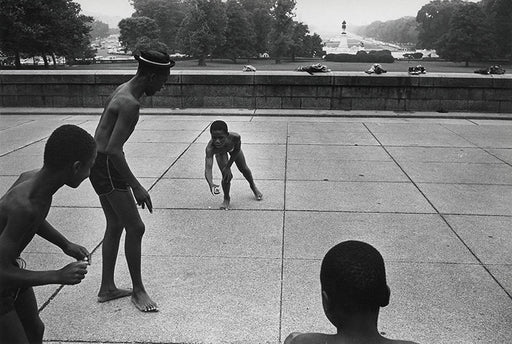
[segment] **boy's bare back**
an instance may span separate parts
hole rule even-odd
[[[4,234],[4,236],[8,238],[10,243],[16,245],[12,247],[1,248],[2,250],[7,249],[12,259],[16,259],[32,239],[35,235],[39,227],[45,219],[49,211],[51,203],[51,199],[43,199],[39,197],[33,197],[33,186],[32,179],[37,170],[22,173],[4,196],[0,200],[0,234]],[[10,232],[3,233],[5,229]]]

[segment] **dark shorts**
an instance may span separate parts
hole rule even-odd
[[[91,169],[89,178],[96,193],[101,196],[108,194],[115,190],[120,191],[129,191],[129,186],[125,180],[114,166],[107,154],[99,152],[98,151],[95,163]]]
[[[17,299],[25,292],[29,290],[29,286],[24,288],[8,288],[0,290],[0,316],[4,315],[10,312],[15,309],[15,304]],[[19,261],[12,263],[17,267],[24,268],[24,261],[19,257]]]

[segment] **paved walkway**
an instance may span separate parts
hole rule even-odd
[[[321,309],[319,274],[320,261],[327,250],[340,241],[355,239],[368,241],[381,251],[387,264],[388,282],[392,292],[391,304],[382,310],[379,327],[388,337],[408,339],[424,343],[511,343],[512,325],[512,121],[480,119],[340,118],[225,116],[231,130],[241,133],[244,153],[265,199],[257,203],[240,173],[234,172],[231,212],[218,210],[222,197],[211,195],[203,178],[204,152],[210,122],[222,116],[160,116],[145,114],[126,146],[126,155],[133,171],[150,191],[155,209],[153,215],[141,210],[147,228],[142,248],[144,279],[150,295],[159,303],[160,313],[142,314],[125,298],[101,305],[95,301],[101,272],[101,241],[105,224],[102,211],[88,180],[76,190],[65,188],[57,192],[48,220],[68,237],[94,252],[87,278],[78,286],[44,286],[35,288],[42,318],[46,325],[46,343],[126,343],[281,343],[290,331],[334,331]],[[45,139],[58,125],[74,123],[93,133],[98,115],[0,115],[0,194],[4,193],[21,171],[41,167]],[[71,261],[57,248],[36,238],[23,255],[31,269],[57,269]],[[116,281],[120,287],[131,287],[123,254],[118,261]]]

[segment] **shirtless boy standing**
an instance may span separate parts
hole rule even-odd
[[[64,184],[76,189],[88,176],[96,155],[95,141],[85,130],[73,125],[63,125],[52,133],[45,146],[43,168],[22,173],[0,201],[0,343],[42,343],[44,325],[39,316],[33,286],[52,284],[60,284],[73,285],[81,282],[87,272],[89,253],[85,248],[69,241],[50,224],[45,220],[50,208],[53,196]],[[67,265],[59,270],[45,271],[33,271],[26,269],[20,255],[36,234],[61,248],[65,254],[78,260]]]
[[[98,124],[94,137],[98,148],[98,154],[94,167],[91,171],[90,181],[99,197],[107,222],[102,247],[103,263],[101,284],[98,295],[98,301],[103,302],[131,295],[132,302],[142,312],[153,312],[158,310],[157,305],[148,295],[143,285],[141,273],[141,243],[145,228],[138,211],[137,204],[146,207],[152,213],[152,203],[149,194],[132,173],[125,158],[123,147],[135,128],[139,118],[140,99],[145,94],[150,97],[162,88],[168,78],[170,69],[174,64],[167,53],[158,51],[146,51],[135,57],[139,63],[136,75],[125,83],[119,86],[107,100],[107,104]],[[122,230],[126,228],[125,253],[132,282],[133,290],[118,289],[114,282],[114,272]]]
[[[221,183],[224,194],[224,199],[220,209],[228,210],[230,207],[230,186],[232,178],[231,167],[234,162],[238,169],[249,183],[250,187],[258,201],[262,199],[263,195],[257,188],[255,184],[250,170],[246,163],[244,155],[241,149],[241,139],[240,135],[234,132],[229,132],[227,125],[224,121],[217,120],[212,123],[210,127],[211,139],[207,145],[205,155],[205,177],[209,186],[210,192],[215,195],[221,192],[218,189],[219,186],[213,183],[212,166],[213,168],[213,155],[215,157],[222,175],[222,181]]]

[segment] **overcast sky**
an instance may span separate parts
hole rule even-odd
[[[323,36],[328,36],[341,31],[341,21],[346,20],[349,25],[346,31],[350,31],[350,25],[364,25],[378,20],[383,21],[395,19],[405,16],[415,16],[420,8],[424,5],[430,2],[430,0],[296,0],[296,20],[300,21],[308,25],[311,32],[316,32]],[[80,4],[85,14],[96,16],[101,15],[105,17],[112,17],[108,22],[109,26],[114,27],[120,19],[128,17],[133,13],[133,8],[130,4],[129,0],[73,0]],[[469,0],[477,3],[480,0]]]

